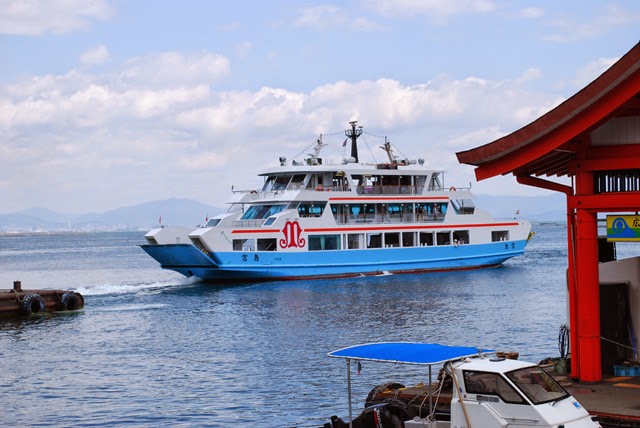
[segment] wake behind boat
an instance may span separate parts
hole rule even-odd
[[[351,121],[351,129],[344,132],[351,141],[351,156],[336,164],[319,156],[326,144],[319,138],[308,158],[301,161],[280,158],[280,166],[261,172],[265,184],[260,190],[236,191],[228,211],[213,218],[202,228],[155,228],[145,235],[147,244],[140,246],[164,268],[212,282],[236,280],[253,281],[281,279],[318,278],[479,268],[499,265],[509,258],[522,254],[531,234],[531,224],[525,220],[496,221],[487,213],[475,207],[470,188],[444,187],[444,171],[426,169],[423,160],[398,159],[387,139],[382,146],[389,162],[369,164],[359,162],[357,140],[364,131]]]

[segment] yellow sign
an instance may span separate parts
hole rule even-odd
[[[640,242],[640,216],[634,215],[607,215],[607,241],[612,242],[612,241],[627,242]]]

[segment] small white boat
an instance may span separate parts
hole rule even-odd
[[[349,416],[348,423],[334,415],[324,428],[499,428],[510,427],[533,428],[597,428],[602,426],[575,399],[544,370],[536,364],[505,358],[489,358],[487,354],[496,354],[491,351],[482,352],[475,348],[446,346],[437,344],[398,342],[386,342],[359,345],[330,352],[328,356],[346,359],[348,384]],[[351,388],[351,362],[374,361],[428,366],[429,383],[407,388],[397,383],[387,383],[373,388],[365,403],[365,408],[357,418],[352,419]],[[434,365],[443,366],[437,384],[432,381],[432,369]]]
[[[257,280],[332,277],[479,268],[499,265],[509,258],[522,254],[530,236],[531,224],[524,220],[496,221],[486,212],[475,207],[470,189],[444,185],[444,171],[427,169],[423,160],[398,159],[387,139],[382,146],[387,158],[385,163],[361,163],[358,158],[357,139],[364,131],[353,122],[346,135],[351,141],[351,156],[336,162],[321,157],[320,153],[326,145],[320,137],[307,158],[290,162],[281,156],[280,166],[263,171],[264,184],[261,189],[234,192],[229,211],[213,218],[202,228],[155,228],[145,235],[147,243],[141,247],[164,268],[209,281]]]

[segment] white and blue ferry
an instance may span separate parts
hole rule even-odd
[[[389,160],[384,163],[359,163],[357,141],[363,130],[351,121],[351,129],[346,131],[347,141],[351,138],[351,156],[340,162],[332,162],[319,156],[325,145],[320,137],[307,159],[289,162],[281,156],[280,166],[260,172],[265,182],[260,190],[236,191],[229,210],[209,220],[205,226],[194,229],[166,227],[155,228],[145,235],[147,243],[141,247],[164,268],[176,271],[188,277],[195,276],[207,281],[258,281],[280,279],[318,278],[467,269],[496,266],[510,258],[522,254],[530,236],[531,224],[524,220],[497,221],[474,205],[470,188],[445,187],[444,171],[427,169],[422,160],[397,159],[388,140],[382,147]]]

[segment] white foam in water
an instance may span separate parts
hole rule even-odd
[[[129,305],[124,305],[100,308],[95,311],[100,312],[110,312],[135,311],[159,309],[168,305],[164,304],[127,304]]]
[[[79,287],[75,291],[85,296],[91,296],[115,294],[127,294],[144,292],[154,290],[187,285],[196,282],[192,279],[186,277],[184,280],[178,281],[161,281],[152,283],[130,284],[117,284],[107,283],[93,286]]]

